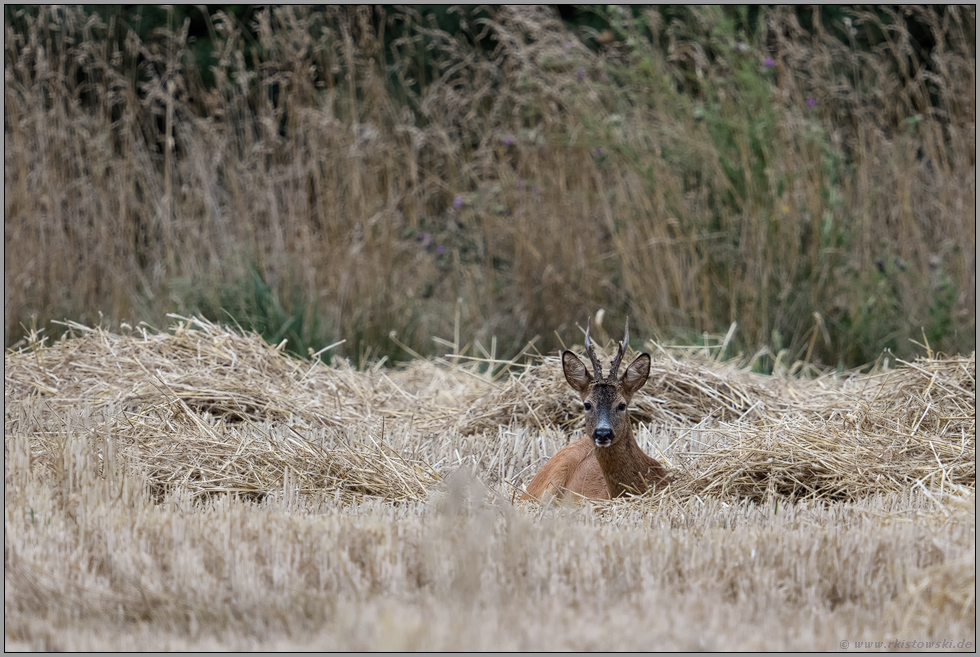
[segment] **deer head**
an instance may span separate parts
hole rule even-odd
[[[618,378],[618,371],[628,344],[628,321],[627,317],[624,339],[618,346],[618,352],[612,362],[608,376],[603,376],[601,364],[590,339],[590,321],[586,331],[585,342],[586,351],[592,363],[593,371],[591,375],[584,364],[573,352],[567,350],[562,353],[563,370],[567,382],[582,398],[586,415],[586,432],[593,440],[597,448],[609,448],[632,434],[629,421],[628,408],[633,396],[646,382],[650,369],[650,355],[641,353],[627,368],[622,377]]]

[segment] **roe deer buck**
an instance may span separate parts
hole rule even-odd
[[[644,453],[635,441],[629,419],[628,407],[633,395],[646,383],[650,368],[650,356],[642,352],[628,367],[620,380],[617,373],[628,344],[628,317],[624,339],[619,345],[608,376],[603,378],[601,366],[589,336],[591,319],[586,332],[585,347],[594,368],[591,376],[582,361],[568,349],[562,353],[562,366],[567,383],[582,397],[586,418],[586,437],[559,450],[531,481],[522,499],[545,501],[571,493],[594,499],[608,499],[630,493],[640,494],[652,487],[667,484],[667,472],[658,461]]]

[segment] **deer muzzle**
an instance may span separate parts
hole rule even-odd
[[[614,433],[612,429],[608,427],[598,427],[594,432],[592,437],[597,447],[607,447],[612,444],[614,437]]]

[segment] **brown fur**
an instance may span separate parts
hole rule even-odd
[[[646,353],[639,355],[628,368],[620,380],[615,375],[626,345],[625,338],[608,377],[602,377],[601,368],[586,334],[586,346],[593,363],[594,374],[590,376],[584,364],[571,351],[564,351],[562,358],[566,380],[580,395],[586,407],[586,437],[567,446],[556,453],[531,481],[522,499],[536,499],[542,502],[572,494],[591,499],[609,499],[630,493],[637,494],[667,483],[667,473],[662,464],[642,451],[635,440],[629,419],[628,406],[633,396],[645,383],[649,374],[650,358]]]

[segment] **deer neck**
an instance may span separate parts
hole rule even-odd
[[[611,498],[615,498],[628,493],[640,494],[658,482],[662,469],[659,464],[643,452],[636,442],[631,429],[623,438],[606,448],[595,448],[594,453],[604,475]]]

